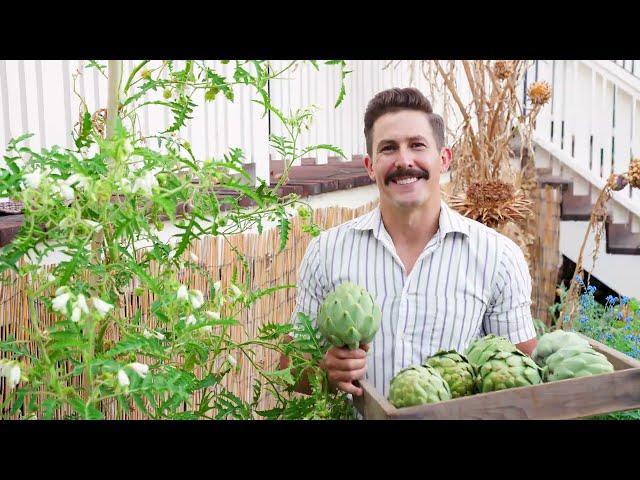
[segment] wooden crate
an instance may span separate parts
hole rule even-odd
[[[610,373],[553,382],[474,395],[432,404],[401,408],[395,408],[367,380],[359,382],[364,392],[362,396],[354,398],[354,405],[366,420],[395,419],[399,420],[434,419],[480,419],[484,420],[497,419],[529,419],[536,420],[573,419],[617,411],[640,408],[640,362],[585,336],[595,350],[605,355],[615,368],[614,372]]]

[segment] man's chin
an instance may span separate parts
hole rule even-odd
[[[400,196],[393,196],[388,199],[396,206],[396,208],[404,210],[409,210],[418,208],[423,207],[427,204],[427,199],[423,197],[403,198]]]

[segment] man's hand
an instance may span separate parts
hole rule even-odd
[[[321,364],[322,368],[327,371],[330,386],[352,394],[356,396],[362,395],[362,389],[356,386],[351,382],[364,378],[366,370],[366,353],[369,349],[369,344],[360,344],[360,348],[353,350],[346,347],[331,347],[327,352]]]

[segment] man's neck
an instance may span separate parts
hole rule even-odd
[[[380,210],[383,222],[386,229],[393,241],[396,248],[401,246],[413,249],[421,249],[425,247],[438,230],[441,200],[438,197],[437,201],[418,210],[406,210],[396,208],[392,205],[380,203]]]

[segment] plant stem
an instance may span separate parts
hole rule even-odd
[[[122,77],[122,73],[123,60],[108,60],[108,90],[107,113],[107,118],[106,135],[107,139],[111,138],[114,133],[115,124],[118,113],[120,94],[119,88]]]

